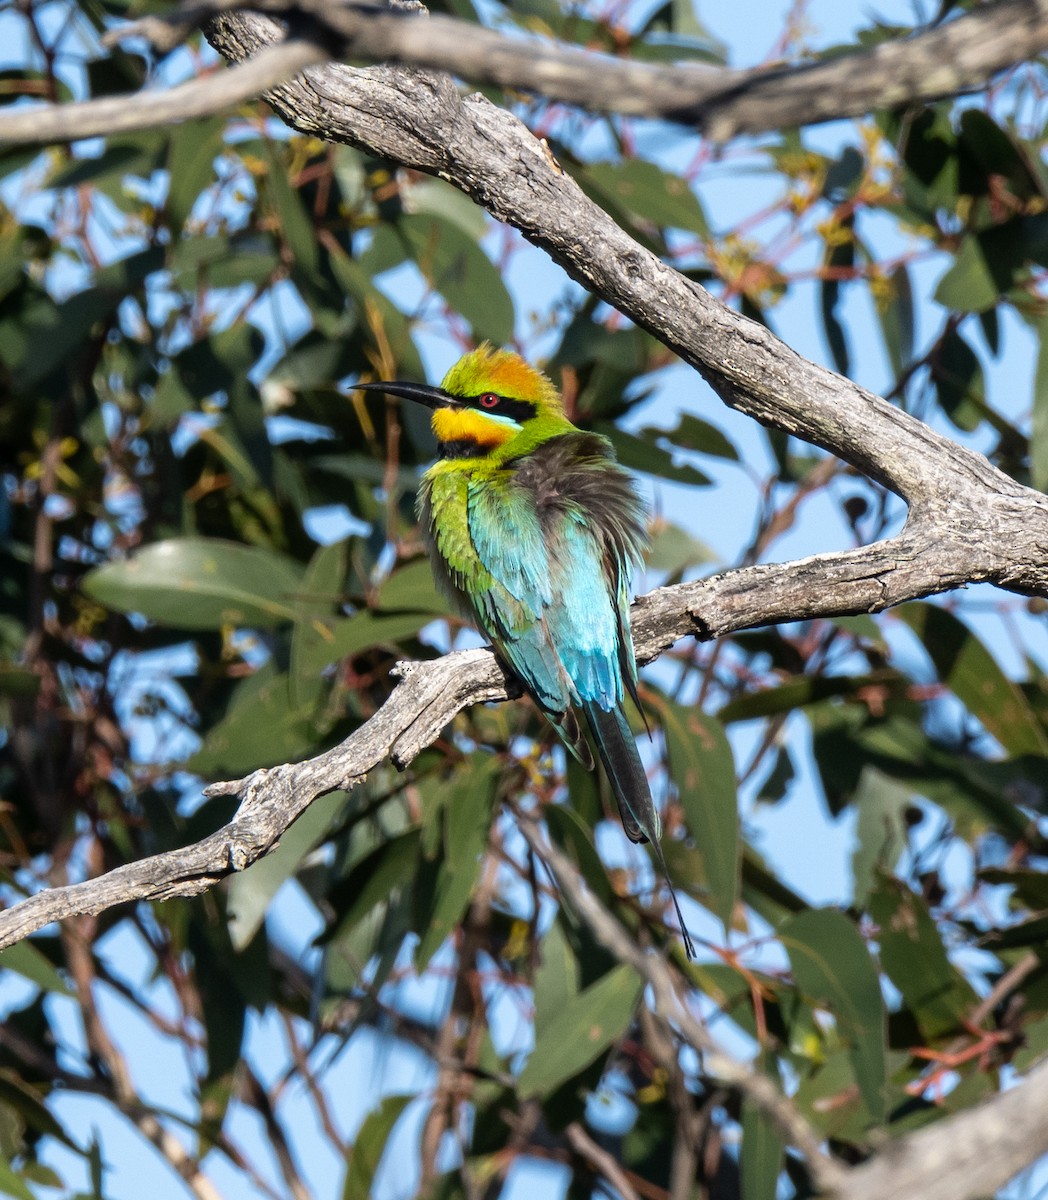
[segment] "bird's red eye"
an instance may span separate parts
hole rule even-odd
[[[479,399],[479,403],[483,408],[490,409],[496,407],[499,401],[498,395],[494,393],[489,392],[481,395]]]

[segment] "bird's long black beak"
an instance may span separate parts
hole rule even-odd
[[[375,391],[417,402],[431,409],[456,406],[459,402],[441,388],[415,382],[401,381],[390,381],[388,382],[360,383],[353,385],[354,390],[366,390]]]

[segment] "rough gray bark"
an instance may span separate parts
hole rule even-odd
[[[695,127],[712,140],[865,114],[873,109],[917,103],[983,86],[993,74],[1048,49],[1048,0],[999,0],[938,27],[883,43],[871,49],[815,63],[739,71],[697,64],[656,65],[559,45],[544,39],[512,37],[447,17],[433,16],[422,26],[407,14],[362,13],[351,4],[324,0],[257,0],[258,11],[283,12],[291,6],[340,39],[348,57],[448,71],[472,82],[506,86],[597,112],[664,118]],[[236,7],[233,0],[191,6],[199,21],[208,9]]]
[[[759,421],[828,450],[903,497],[911,507],[905,532],[897,539],[866,550],[856,563],[832,557],[812,568],[827,582],[870,595],[874,585],[863,577],[865,566],[894,580],[918,578],[933,591],[985,580],[1014,590],[1041,593],[1048,587],[1048,499],[996,470],[983,456],[965,449],[847,379],[802,358],[761,325],[736,313],[635,242],[589,199],[520,121],[477,94],[462,99],[446,77],[389,68],[358,71],[334,65],[311,69],[267,97],[287,123],[303,131],[357,145],[372,153],[449,180],[500,220],[516,227],[586,288],[647,329],[704,376],[725,403]],[[276,24],[263,17],[235,14],[215,19],[207,31],[216,46],[234,61],[254,53],[280,34]],[[874,608],[899,601],[890,583]]]
[[[739,71],[694,64],[660,66],[574,49],[535,39],[512,38],[438,15],[422,26],[410,19],[385,16],[367,21],[325,0],[299,0],[300,9],[314,12],[327,28],[345,35],[353,56],[451,72],[475,83],[492,83],[534,93],[596,112],[663,118],[695,127],[704,135],[721,143],[739,135],[865,114],[873,109],[917,103],[983,86],[993,74],[1048,49],[1048,0],[998,0],[937,28],[883,43],[869,50],[807,65]]]
[[[123,866],[99,878],[39,893],[0,914],[0,950],[57,919],[101,912],[117,903],[199,893],[274,849],[283,833],[314,799],[332,790],[352,788],[387,758],[400,768],[410,764],[464,708],[483,701],[504,701],[521,693],[490,650],[459,651],[432,662],[401,664],[402,681],[377,715],[340,745],[309,761],[257,771],[246,779],[211,785],[207,793],[240,795],[242,804],[233,821],[200,843]],[[638,660],[648,663],[685,635],[707,640],[758,625],[867,611],[930,594],[947,586],[936,569],[927,574],[913,568],[914,546],[902,537],[874,548],[817,556],[780,565],[759,565],[676,586],[661,588],[634,601],[632,621]]]
[[[878,1155],[851,1172],[841,1194],[851,1200],[965,1200],[991,1196],[1018,1171],[1048,1152],[1048,1122],[1044,1117],[1048,1096],[1048,1063],[1041,1063],[1028,1073],[1020,1085],[884,1147]]]
[[[709,139],[723,143],[739,135],[857,116],[876,108],[920,103],[984,86],[996,73],[1048,50],[1048,0],[998,0],[937,28],[887,42],[867,51],[809,64],[738,70],[695,64],[655,65],[561,46],[547,40],[511,37],[448,17],[434,16],[423,27],[402,15],[365,11],[353,0],[256,0],[255,10],[306,18],[309,26],[303,36],[271,49],[264,60],[164,91],[100,100],[68,105],[43,105],[0,112],[0,143],[65,141],[189,120],[252,97],[309,64],[331,56],[406,64],[449,71],[472,81],[511,87],[597,112],[662,118],[694,127]],[[237,7],[235,0],[187,4],[168,17],[145,17],[123,32],[148,37],[161,49],[169,49],[211,15]]]
[[[311,41],[288,39],[268,47],[250,60],[232,69],[217,72],[164,90],[147,90],[130,96],[121,95],[70,104],[46,104],[13,108],[0,112],[0,145],[15,144],[44,145],[160,127],[211,115],[257,96],[311,64],[326,60],[327,52]]]

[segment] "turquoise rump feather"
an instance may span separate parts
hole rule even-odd
[[[630,476],[616,461],[608,439],[578,429],[565,416],[560,395],[548,379],[515,354],[483,346],[462,358],[438,387],[395,381],[360,385],[428,405],[441,459],[425,473],[418,497],[418,515],[427,536],[437,582],[486,635],[556,729],[569,750],[589,769],[595,765],[576,716],[582,713],[614,793],[625,832],[633,842],[651,841],[669,885],[660,839],[661,822],[623,706],[628,696],[638,705],[636,665],[629,620],[629,579],[641,563],[646,541],[644,508]],[[694,953],[671,883],[670,890],[689,958]]]

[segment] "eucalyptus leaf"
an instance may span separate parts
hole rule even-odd
[[[686,708],[668,701],[660,701],[657,710],[666,740],[674,780],[687,818],[688,826],[702,858],[710,894],[708,904],[726,928],[731,925],[740,885],[739,861],[740,839],[736,792],[736,779],[732,751],[720,722],[695,708]]]
[[[1048,735],[1019,688],[1005,674],[989,650],[962,621],[942,607],[920,602],[905,606],[899,614],[921,640],[933,662],[940,678],[1011,754],[1048,754]]]
[[[587,175],[595,186],[612,196],[638,220],[686,230],[708,236],[709,228],[703,207],[685,179],[664,170],[654,163],[639,158],[617,163],[593,163],[587,169]]]
[[[588,1066],[622,1034],[631,1020],[642,993],[642,981],[630,966],[620,965],[567,1001],[545,1026],[518,1081],[518,1091],[523,1096],[544,1096]]]
[[[949,960],[939,932],[924,900],[901,882],[882,874],[868,901],[870,914],[877,925],[881,964],[916,1020],[925,1038],[930,1041],[962,1029],[979,999],[973,989]]]
[[[828,1005],[836,1020],[839,1033],[849,1049],[849,1056],[863,1102],[877,1121],[883,1120],[887,1109],[886,1017],[877,973],[866,945],[853,924],[844,914],[827,909],[813,909],[789,919],[781,929],[782,942],[789,956],[796,982],[810,1005]]]
[[[301,570],[293,561],[277,553],[224,540],[184,536],[148,544],[126,559],[106,564],[88,573],[81,587],[93,599],[119,611],[139,613],[152,620],[185,629],[202,630],[241,627],[275,628],[295,619],[297,598],[302,580]]]
[[[75,991],[66,981],[48,957],[30,941],[21,941],[0,950],[0,970],[12,971],[35,984],[45,991],[64,996],[74,995]]]
[[[782,1168],[785,1150],[782,1139],[770,1118],[747,1098],[743,1102],[742,1123],[742,1141],[740,1152],[741,1200],[776,1200],[778,1178]]]
[[[363,1200],[373,1194],[372,1189],[376,1175],[394,1128],[406,1108],[416,1098],[411,1093],[385,1096],[376,1109],[369,1113],[356,1136],[348,1163],[342,1191],[343,1200]]]
[[[498,271],[473,237],[458,224],[431,213],[405,214],[399,219],[397,228],[414,260],[429,283],[438,291],[469,321],[477,336],[500,345],[512,340],[515,319],[513,302]]]

